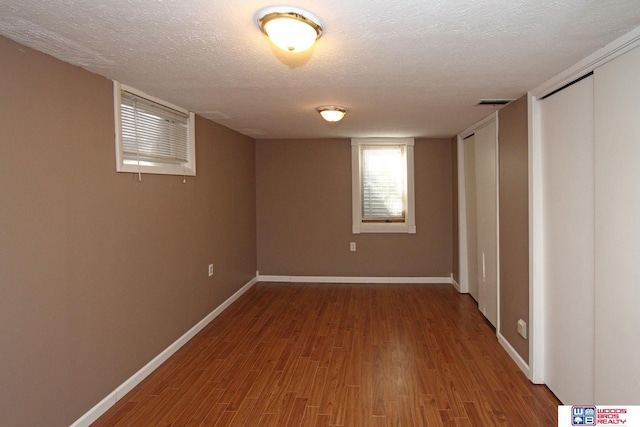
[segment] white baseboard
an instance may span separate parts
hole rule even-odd
[[[418,284],[452,284],[450,277],[370,277],[342,276],[291,276],[269,275],[258,275],[258,282],[264,282],[307,283],[391,283]]]
[[[102,415],[118,401],[149,375],[178,350],[220,314],[249,289],[259,281],[256,276],[203,319],[172,344],[137,372],[71,425],[71,427],[87,427]]]
[[[462,293],[461,290],[460,284],[456,281],[452,273],[450,278],[450,282],[456,290],[460,293]]]
[[[506,339],[498,332],[497,337],[499,342],[509,355],[523,372],[529,379],[529,365],[522,358]]]

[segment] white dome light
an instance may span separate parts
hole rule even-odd
[[[347,111],[345,107],[331,106],[322,106],[317,108],[318,113],[319,112],[323,119],[329,122],[337,122],[343,119]]]
[[[318,18],[303,10],[290,7],[270,7],[259,12],[257,21],[259,26],[263,33],[267,35],[276,46],[285,51],[290,52],[301,52],[309,48],[322,35],[322,27]]]

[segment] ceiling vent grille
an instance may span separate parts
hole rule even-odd
[[[505,105],[514,100],[512,99],[484,99],[479,101],[477,105],[485,105],[494,106]]]

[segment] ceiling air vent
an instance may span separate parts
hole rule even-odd
[[[477,105],[488,105],[492,106],[505,105],[514,100],[510,99],[484,99],[479,101]]]

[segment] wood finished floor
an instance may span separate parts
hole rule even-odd
[[[497,342],[495,333],[479,312],[471,296],[458,294],[450,285],[359,285],[258,283],[92,425],[97,426],[381,426],[523,426],[556,426],[558,400],[546,387],[531,384]]]

